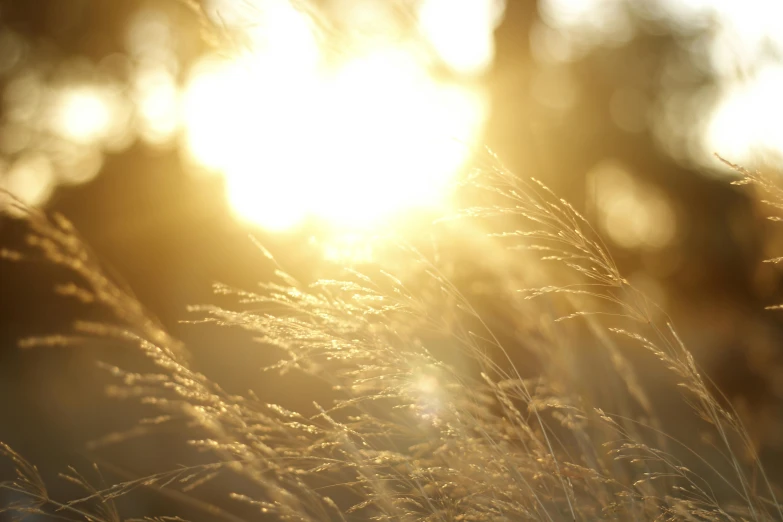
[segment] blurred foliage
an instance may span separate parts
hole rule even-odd
[[[755,438],[779,452],[783,329],[777,315],[763,308],[780,301],[780,271],[762,260],[781,255],[783,239],[751,192],[729,186],[732,172],[712,156],[713,151],[769,174],[780,165],[781,65],[780,19],[770,2],[717,3],[617,0],[583,2],[508,2],[494,38],[494,60],[488,70],[469,74],[436,57],[429,62],[434,75],[456,85],[479,89],[490,103],[480,143],[486,143],[514,173],[539,177],[597,224],[623,272],[668,310],[699,361],[747,420]],[[311,221],[284,234],[272,234],[235,221],[224,198],[225,180],[207,175],[187,149],[186,130],[178,108],[193,65],[208,52],[232,53],[247,43],[206,29],[202,13],[184,1],[6,0],[0,2],[0,186],[50,210],[67,214],[105,263],[123,276],[142,302],[176,335],[197,337],[196,356],[225,379],[253,384],[255,375],[235,377],[211,350],[224,339],[187,333],[177,324],[187,304],[207,301],[213,280],[246,287],[267,275],[245,233],[257,233],[296,275],[310,280],[329,268],[307,262],[343,248]],[[43,429],[79,441],[97,416],[86,412],[73,417],[64,412],[93,398],[95,388],[80,380],[84,365],[73,354],[17,355],[13,343],[21,335],[57,329],[80,311],[51,302],[47,291],[57,274],[3,265],[0,286],[11,297],[2,303],[2,353],[10,379],[3,379],[4,396],[26,389],[29,399],[11,412],[0,439],[31,439]],[[335,50],[343,49],[340,37],[366,19],[323,15],[321,30]],[[405,29],[414,3],[399,1],[387,12]],[[494,285],[469,260],[456,263],[475,284]],[[308,4],[325,12],[343,12],[360,2],[321,1]],[[6,221],[0,223],[2,243],[22,242],[23,233]],[[46,425],[22,428],[29,411],[40,411]],[[44,382],[60,398],[54,407],[40,397]],[[227,101],[217,98],[209,102],[219,114]],[[242,143],[252,143],[255,135],[247,132]],[[348,251],[366,251],[348,242]],[[103,430],[93,425],[90,436]]]

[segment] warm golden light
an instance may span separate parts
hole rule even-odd
[[[450,0],[422,0],[419,9],[419,27],[443,62],[452,69],[458,72],[468,74],[477,74],[485,72],[492,63],[494,56],[494,30],[501,20],[505,5],[504,0],[465,0],[457,2]]]
[[[479,137],[485,116],[484,99],[476,90],[436,81],[416,54],[401,44],[374,47],[326,63],[306,17],[283,2],[276,9],[264,11],[264,18],[253,30],[254,49],[232,60],[211,56],[202,60],[193,70],[184,95],[183,110],[186,146],[195,162],[224,175],[230,204],[240,217],[271,229],[284,229],[310,217],[339,226],[362,227],[412,208],[442,205],[446,186],[468,158],[470,147]]]
[[[783,50],[783,3],[758,0],[745,2],[706,0],[666,0],[646,3],[643,18],[666,21],[683,34],[696,34],[709,25],[710,29],[703,39],[682,46],[682,50],[692,62],[689,67],[708,69],[713,80],[698,90],[681,89],[687,71],[677,66],[666,69],[668,78],[659,96],[661,110],[657,110],[644,93],[633,87],[622,88],[612,96],[610,111],[615,124],[626,132],[640,133],[649,125],[670,154],[725,171],[726,167],[714,156],[716,152],[744,164],[761,160],[768,165],[783,166],[783,134],[779,123],[783,114],[780,93],[783,88],[783,70],[779,58]],[[542,19],[531,29],[531,50],[536,60],[543,64],[562,63],[567,64],[597,45],[619,45],[631,38],[636,30],[624,3],[599,0],[542,0],[537,4]],[[534,94],[551,94],[548,90],[534,88]]]
[[[674,240],[677,232],[676,214],[667,196],[657,188],[633,177],[621,163],[611,160],[605,160],[594,167],[588,175],[592,193],[591,197],[601,228],[614,243],[624,248],[633,249],[641,248],[652,250],[665,248]]]
[[[51,163],[45,155],[32,153],[25,153],[16,160],[4,174],[0,171],[0,188],[7,190],[26,203],[32,205],[38,205],[47,200],[54,188],[54,175]]]
[[[178,128],[180,116],[179,111],[180,94],[173,77],[169,72],[162,68],[147,68],[137,71],[134,80],[134,96],[139,118],[138,124],[141,137],[149,143],[158,144],[165,143],[173,137]]]
[[[69,139],[82,143],[92,143],[97,141],[105,135],[112,123],[112,117],[111,110],[106,101],[98,90],[87,88],[80,88],[64,91],[59,102],[58,113],[53,122],[59,132]]]
[[[705,152],[720,151],[728,157],[749,160],[754,157],[764,157],[773,164],[783,164],[783,129],[780,123],[783,116],[783,105],[779,102],[783,90],[783,67],[770,65],[761,68],[754,76],[733,84],[723,91],[714,111],[706,123],[703,140]]]
[[[667,197],[655,187],[634,178],[621,163],[610,160],[605,160],[594,167],[588,175],[592,189],[592,198],[601,228],[614,243],[624,248],[642,248],[654,250],[664,248],[674,240],[677,230],[677,223],[675,213]]]

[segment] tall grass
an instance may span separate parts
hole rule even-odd
[[[75,323],[73,333],[23,340],[22,347],[66,345],[97,337],[120,339],[136,347],[153,363],[156,370],[142,374],[106,365],[117,381],[110,393],[156,407],[156,415],[138,421],[154,427],[170,423],[191,434],[187,444],[203,452],[208,460],[97,488],[73,469],[64,477],[86,490],[83,496],[67,502],[50,497],[37,469],[6,445],[0,450],[16,464],[17,477],[0,485],[20,499],[2,510],[16,515],[45,514],[72,520],[122,521],[113,501],[140,488],[177,492],[177,498],[198,498],[200,489],[226,487],[226,503],[202,507],[209,519],[241,520],[238,505],[251,506],[272,519],[306,521],[360,520],[482,521],[487,520],[783,520],[783,511],[750,438],[737,415],[704,374],[664,312],[624,278],[595,230],[581,214],[537,180],[517,178],[490,155],[459,187],[465,206],[433,224],[442,234],[455,219],[483,232],[483,238],[470,236],[472,261],[482,266],[489,291],[480,291],[453,269],[453,258],[427,256],[409,242],[397,241],[398,257],[414,268],[393,274],[382,266],[365,272],[346,268],[343,277],[304,284],[287,274],[268,250],[258,245],[277,275],[254,292],[216,285],[215,293],[236,297],[236,307],[196,306],[191,309],[201,321],[246,331],[262,350],[275,350],[280,359],[264,371],[307,376],[314,386],[329,385],[334,397],[316,396],[309,412],[294,412],[252,394],[231,394],[191,365],[185,349],[149,316],[136,299],[106,276],[68,221],[12,203],[11,208],[30,225],[27,251],[2,250],[4,257],[17,261],[39,255],[72,271],[77,282],[56,287],[60,294],[110,310],[114,321]],[[677,404],[662,400],[663,388],[679,390]],[[684,420],[672,412],[683,407],[690,412]]]

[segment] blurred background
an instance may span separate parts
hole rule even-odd
[[[186,341],[203,365],[241,390],[257,384],[258,374],[237,376],[224,355],[227,346],[251,353],[241,335],[182,326],[188,304],[214,302],[210,285],[216,281],[249,288],[273,271],[247,237],[256,235],[289,271],[308,280],[331,265],[374,263],[380,254],[374,236],[380,227],[409,227],[451,208],[450,185],[491,148],[512,172],[539,178],[588,216],[604,236],[622,271],[668,311],[701,364],[748,421],[759,444],[772,453],[783,449],[780,401],[783,397],[783,322],[764,307],[781,301],[780,272],[762,260],[783,255],[783,236],[750,191],[729,185],[736,176],[713,156],[716,152],[733,162],[774,174],[783,164],[783,5],[765,0],[314,0],[300,3],[277,0],[1,0],[0,5],[0,187],[30,204],[69,217],[98,258],[174,335]],[[2,262],[0,272],[0,437],[36,462],[75,464],[86,441],[134,420],[99,401],[102,379],[90,360],[133,357],[101,346],[65,351],[20,351],[15,344],[22,336],[66,330],[72,318],[99,313],[53,297],[51,287],[63,274],[53,267]],[[12,220],[0,221],[0,243],[10,249],[24,244],[24,230]]]

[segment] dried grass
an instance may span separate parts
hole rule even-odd
[[[58,294],[110,310],[113,322],[76,322],[73,333],[25,340],[22,347],[66,345],[97,337],[120,339],[137,347],[155,366],[155,372],[136,373],[107,365],[117,382],[110,393],[155,407],[159,413],[139,422],[154,428],[184,418],[192,436],[187,444],[203,452],[210,461],[97,488],[73,469],[64,477],[86,490],[83,497],[64,503],[50,497],[37,469],[4,444],[0,451],[16,465],[17,477],[0,485],[21,498],[1,510],[21,518],[32,513],[92,522],[121,520],[113,501],[142,487],[192,496],[229,476],[245,485],[223,505],[203,507],[210,518],[241,520],[229,507],[243,503],[280,520],[414,520],[425,521],[544,520],[783,520],[783,512],[750,438],[735,412],[725,406],[664,313],[620,274],[605,245],[582,215],[537,180],[514,177],[493,156],[460,187],[478,203],[442,220],[466,220],[488,233],[503,290],[488,296],[503,315],[492,318],[517,336],[498,336],[482,306],[440,265],[404,243],[400,252],[424,274],[414,285],[381,269],[371,276],[349,269],[343,278],[303,285],[277,266],[276,278],[252,292],[216,285],[215,292],[236,297],[236,310],[206,305],[191,308],[199,320],[248,331],[263,350],[276,350],[281,358],[264,371],[304,374],[314,382],[330,384],[337,399],[313,402],[314,415],[302,415],[251,394],[232,395],[191,366],[183,346],[165,332],[130,293],[108,279],[66,219],[44,215],[13,201],[13,211],[30,225],[27,251],[3,250],[5,259],[20,261],[38,256],[73,272],[79,282],[56,287]],[[669,435],[672,418],[663,414],[644,377],[659,370],[667,373],[694,415],[689,420],[711,446]],[[421,334],[449,346],[466,364],[452,365]],[[519,369],[522,352],[541,369],[532,376]],[[531,274],[538,286],[528,286],[524,273]],[[260,246],[271,264],[274,256]]]

